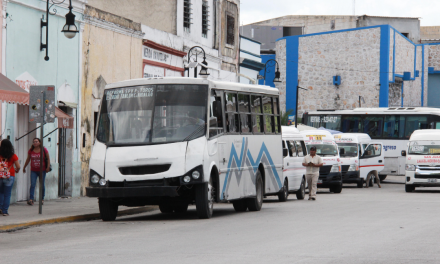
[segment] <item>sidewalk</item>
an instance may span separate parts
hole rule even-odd
[[[25,202],[18,202],[10,205],[9,212],[9,216],[4,216],[0,215],[0,232],[10,231],[27,227],[48,224],[56,223],[80,221],[96,219],[100,219],[98,203],[98,198],[80,197],[76,197],[74,198],[61,198],[53,200],[49,200],[45,201],[43,207],[41,216],[39,213],[39,206],[37,202],[32,206],[30,206]],[[133,207],[134,208],[122,206],[119,207],[118,216],[142,213],[158,209],[158,206]]]

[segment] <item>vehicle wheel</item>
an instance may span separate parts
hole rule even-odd
[[[115,203],[109,199],[103,198],[99,198],[99,205],[100,215],[103,221],[114,221],[117,215],[118,209],[118,204]]]
[[[233,201],[233,206],[236,212],[245,212],[247,209],[247,203],[245,199],[241,199],[239,200]]]
[[[195,194],[196,208],[197,214],[200,219],[207,219],[212,217],[213,213],[214,194],[215,190],[212,182],[212,178],[210,176],[209,182],[202,184],[200,184],[196,185]]]
[[[173,207],[169,205],[165,205],[161,204],[160,203],[159,208],[161,212],[162,213],[166,213],[164,214],[171,213],[173,212]]]
[[[278,193],[278,197],[280,202],[284,202],[287,201],[289,193],[288,188],[288,183],[287,179],[285,179],[283,187],[281,189],[279,195]]]
[[[304,177],[301,182],[300,189],[296,192],[296,196],[298,200],[303,200],[305,197],[305,182]]]
[[[363,188],[364,183],[364,179],[361,178],[359,182],[357,184],[357,188]]]
[[[186,213],[188,209],[188,204],[184,205],[181,205],[173,206],[173,209],[175,213]]]
[[[247,204],[249,211],[260,211],[262,206],[263,200],[263,182],[260,170],[257,170],[256,181],[256,197],[247,199]]]
[[[342,189],[342,183],[338,186],[337,186],[330,188],[330,192],[337,193],[341,193]]]
[[[416,188],[412,185],[410,185],[406,184],[405,187],[405,191],[408,192],[413,192],[415,189]]]

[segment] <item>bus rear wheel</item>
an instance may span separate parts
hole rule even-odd
[[[99,198],[99,207],[101,219],[104,221],[114,221],[116,218],[118,210],[118,204],[114,203],[114,202],[107,198]]]
[[[263,199],[263,191],[264,193],[263,186],[263,182],[260,170],[257,170],[256,179],[256,184],[255,182],[256,188],[256,197],[254,198],[248,198],[247,200],[247,204],[249,211],[260,211],[262,207]]]
[[[200,219],[206,219],[211,218],[213,214],[214,192],[215,191],[213,186],[212,177],[210,177],[209,181],[206,183],[196,185],[195,192],[195,196],[196,208],[197,214]]]

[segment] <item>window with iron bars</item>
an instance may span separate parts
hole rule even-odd
[[[208,1],[204,0],[202,4],[202,37],[207,38],[209,27],[209,16]]]
[[[230,45],[234,45],[235,41],[235,18],[232,16],[228,15],[227,18],[227,36],[226,43]]]
[[[184,10],[183,19],[184,31],[189,32],[190,32],[191,19],[192,19],[191,16],[192,15],[191,10],[191,0],[184,0]]]

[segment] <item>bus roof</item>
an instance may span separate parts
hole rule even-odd
[[[201,78],[181,77],[158,77],[154,78],[146,78],[132,79],[109,84],[106,85],[105,89],[110,89],[115,88],[135,86],[143,85],[164,84],[188,84],[209,85],[209,87],[227,90],[246,92],[258,93],[275,95],[279,95],[279,90],[276,88],[260,85],[243,84],[241,83],[220,81],[206,80]]]
[[[438,114],[440,115],[440,108],[424,107],[387,107],[389,108],[383,107],[379,107],[375,108],[356,108],[352,110],[320,110],[307,113],[310,115],[319,115],[326,114],[330,115],[332,114],[336,115],[365,114],[382,114],[386,115],[395,114]]]
[[[421,130],[416,130],[411,134],[410,141],[421,140],[419,141],[426,140],[433,140],[437,141],[440,140],[440,130],[434,129],[425,129]]]

